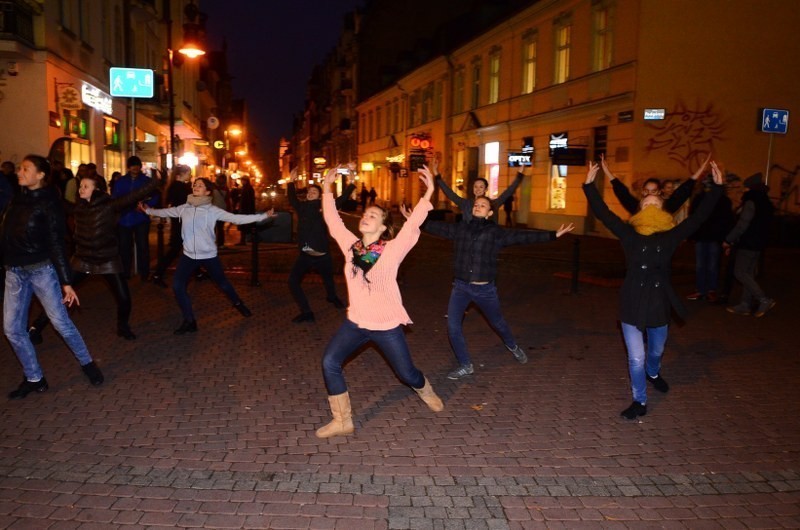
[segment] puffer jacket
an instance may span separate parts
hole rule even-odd
[[[8,267],[31,265],[48,260],[52,262],[62,285],[69,285],[71,281],[71,270],[69,266],[65,246],[65,236],[66,230],[65,217],[61,199],[57,188],[53,186],[46,186],[35,190],[25,190],[13,198],[6,212],[0,232],[3,250],[4,264]]]
[[[122,272],[117,236],[117,222],[121,211],[150,196],[161,182],[153,178],[146,186],[121,197],[113,198],[105,192],[95,189],[90,202],[80,198],[72,210],[75,220],[74,242],[75,250],[72,261],[73,270],[96,274],[110,274]]]

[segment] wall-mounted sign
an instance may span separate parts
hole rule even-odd
[[[420,155],[414,154],[409,156],[409,167],[410,171],[418,171],[426,162],[426,155]]]
[[[374,170],[374,166],[372,162],[362,162],[361,167],[361,171],[372,171]]]
[[[215,140],[213,144],[214,148],[219,149],[223,149],[224,147],[224,142],[221,140]]]
[[[552,161],[552,165],[569,166],[586,166],[586,148],[561,148],[553,150]]]
[[[644,109],[644,120],[663,120],[665,117],[665,109],[661,108],[653,108],[651,109]]]
[[[219,120],[218,118],[214,116],[210,116],[207,120],[207,126],[208,128],[213,130],[218,128],[220,124]]]
[[[550,156],[553,157],[554,150],[564,148],[566,148],[568,144],[568,132],[560,132],[558,133],[551,133],[549,142]]]
[[[524,153],[509,153],[507,156],[508,163],[508,167],[515,167],[532,166],[532,158],[531,154],[522,152]]]
[[[313,160],[314,164],[318,166],[324,166],[326,163],[326,159],[323,157],[315,157]]]
[[[624,123],[633,121],[633,111],[631,110],[627,110],[629,111],[624,111],[618,112],[618,123]]]
[[[81,110],[83,107],[80,94],[78,90],[72,86],[67,85],[59,87],[59,92],[58,103],[60,108],[64,110]]]
[[[82,102],[88,106],[109,115],[113,114],[113,102],[112,97],[93,85],[86,83],[82,84],[81,98]]]
[[[405,155],[403,154],[398,154],[400,155],[392,156],[387,156],[386,159],[387,163],[393,163],[402,164],[405,160]]]

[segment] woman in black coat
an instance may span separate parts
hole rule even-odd
[[[145,199],[154,193],[160,181],[155,178],[144,187],[130,194],[114,199],[106,192],[106,180],[98,175],[90,175],[80,179],[78,192],[79,198],[72,210],[75,221],[74,237],[75,251],[71,260],[71,265],[74,272],[73,285],[79,285],[89,274],[102,275],[114,294],[117,304],[117,335],[127,340],[132,340],[136,338],[129,326],[129,319],[131,311],[131,298],[129,288],[122,267],[117,238],[117,221],[121,211]],[[33,343],[41,343],[41,331],[49,322],[47,315],[43,313],[35,321],[28,332]]]
[[[715,185],[699,209],[684,222],[675,225],[672,215],[663,209],[664,200],[656,195],[648,195],[641,200],[640,211],[626,223],[608,209],[594,184],[600,165],[591,162],[583,189],[594,215],[621,241],[626,259],[626,275],[620,292],[620,321],[627,350],[633,400],[632,404],[620,414],[628,420],[646,414],[646,382],[650,382],[658,391],[667,392],[669,387],[660,374],[662,357],[672,310],[684,318],[685,309],[671,285],[671,260],[679,244],[696,230],[701,223],[709,216],[722,192],[722,174],[716,163],[711,162]],[[645,347],[644,333],[648,333]]]

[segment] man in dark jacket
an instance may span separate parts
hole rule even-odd
[[[130,277],[132,266],[133,251],[132,247],[135,241],[136,247],[137,269],[142,280],[148,280],[150,263],[149,240],[150,218],[133,206],[122,212],[118,223],[120,255],[125,276]],[[128,172],[115,184],[112,194],[112,198],[118,198],[129,194],[150,184],[150,178],[142,172],[142,160],[135,156],[130,156],[127,161]],[[153,207],[157,205],[159,196],[155,195],[144,202],[149,206]]]
[[[470,222],[449,223],[429,220],[421,227],[428,233],[453,240],[455,245],[454,264],[454,280],[447,312],[449,338],[459,365],[455,370],[448,374],[449,379],[456,380],[471,375],[474,371],[463,333],[462,323],[465,312],[470,303],[475,303],[495,330],[502,338],[506,348],[512,353],[517,361],[523,364],[527,362],[527,356],[515,340],[512,333],[501,312],[495,281],[499,253],[505,246],[552,241],[575,228],[572,224],[562,225],[558,231],[536,231],[503,229],[490,220],[492,213],[492,202],[487,196],[477,196],[473,202]]]
[[[296,323],[305,322],[314,322],[315,318],[301,285],[304,276],[311,270],[317,270],[323,279],[328,301],[338,309],[343,309],[344,305],[337,295],[333,278],[333,262],[330,254],[328,230],[321,213],[321,188],[315,184],[308,186],[305,200],[298,199],[295,186],[296,170],[291,173],[291,180],[288,186],[288,197],[290,204],[297,214],[297,241],[300,252],[290,273],[288,282],[291,293],[300,310],[300,314],[291,320]],[[336,206],[339,210],[355,188],[355,184],[348,184],[341,196],[336,199]]]
[[[720,258],[722,250],[722,243],[733,224],[733,215],[732,204],[729,198],[723,194],[716,203],[715,207],[710,216],[697,230],[690,238],[695,242],[696,266],[696,291],[688,296],[687,300],[706,300],[712,303],[717,302],[717,292],[719,281]],[[704,190],[692,199],[689,210],[691,216],[708,197],[713,185],[713,180],[710,175],[703,180]]]
[[[776,305],[775,300],[767,296],[755,280],[755,272],[762,252],[768,243],[769,231],[774,212],[774,207],[767,194],[768,188],[763,184],[761,172],[746,178],[743,184],[747,190],[743,195],[741,210],[736,225],[726,236],[723,244],[727,253],[733,245],[737,246],[734,274],[743,287],[740,304],[726,308],[729,312],[740,315],[762,316]]]

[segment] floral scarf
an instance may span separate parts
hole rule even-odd
[[[386,246],[386,241],[381,239],[366,246],[359,238],[351,247],[352,253],[353,277],[355,277],[359,269],[363,271],[364,278],[369,284],[369,281],[366,276],[367,272],[376,264]]]

